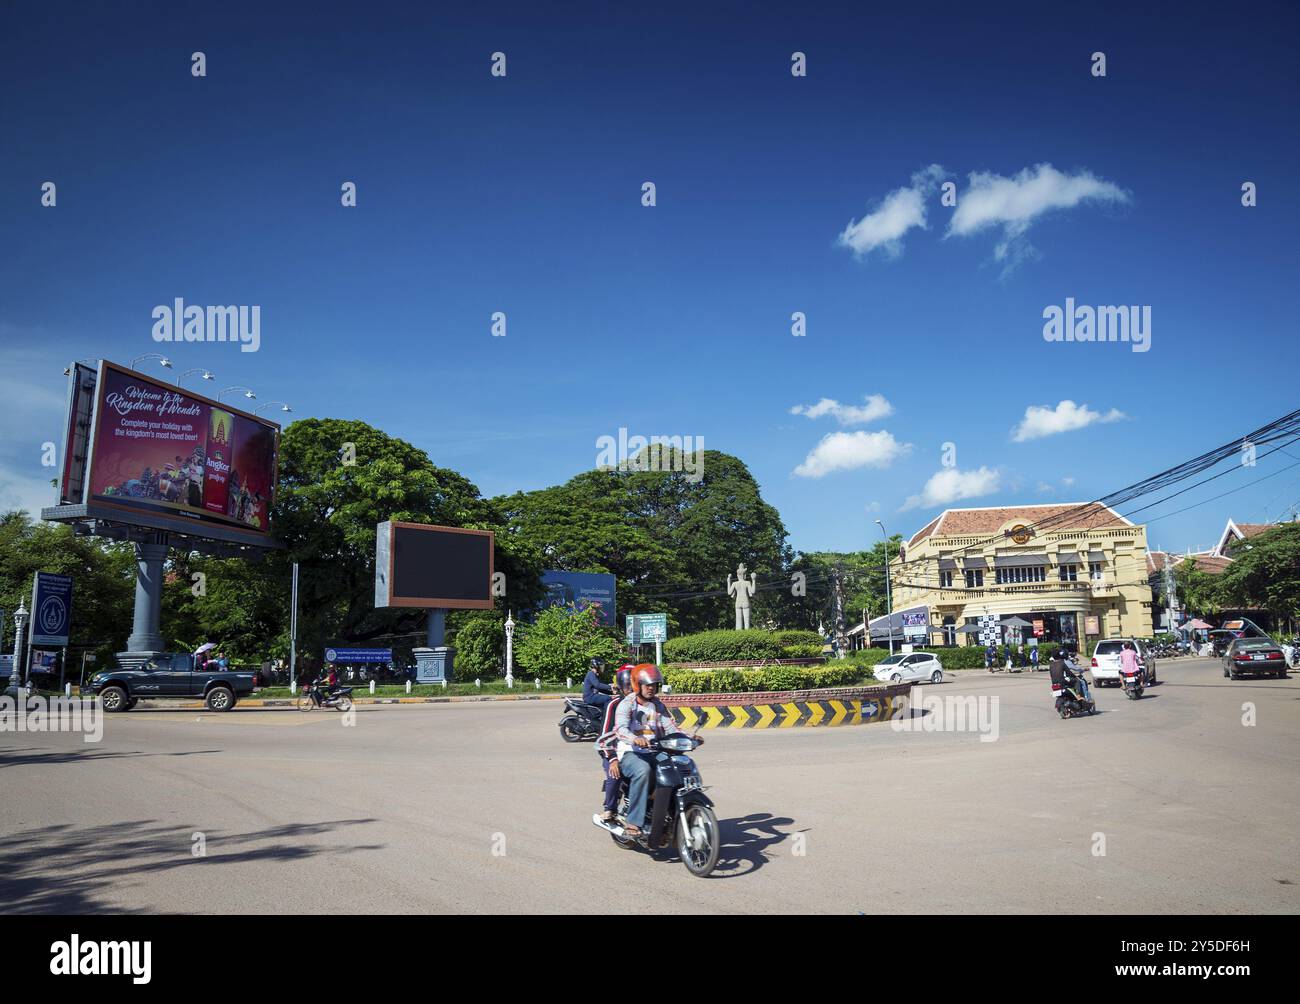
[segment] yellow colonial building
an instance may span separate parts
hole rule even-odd
[[[980,623],[1013,621],[1005,640],[1018,641],[1032,637],[1079,646],[1096,637],[1125,636],[1148,637],[1152,634],[1152,592],[1148,579],[1146,529],[1096,502],[992,508],[949,509],[913,535],[890,564],[893,612],[870,623],[871,640],[878,642],[892,634],[895,640],[933,645],[981,644]]]

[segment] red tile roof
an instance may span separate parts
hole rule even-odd
[[[943,536],[994,535],[1007,523],[1016,521],[1054,531],[1127,526],[1134,525],[1108,507],[1095,503],[1058,503],[1052,504],[966,509],[949,509],[914,535],[908,544],[915,544],[930,536]]]

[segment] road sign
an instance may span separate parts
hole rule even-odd
[[[73,582],[72,577],[37,571],[33,589],[31,645],[44,645],[66,646],[69,641],[69,633]]]
[[[627,615],[625,619],[627,645],[633,645],[654,642],[664,642],[667,638],[667,613],[651,614]]]

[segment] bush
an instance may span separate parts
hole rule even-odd
[[[773,633],[778,643],[785,647],[804,646],[815,646],[819,654],[824,643],[824,639],[816,631],[796,629],[777,630]]]
[[[745,630],[715,630],[696,633],[668,640],[663,646],[664,658],[668,661],[678,663],[703,662],[721,662],[755,660],[774,660],[786,657],[784,647],[778,639],[776,633],[759,629]]]
[[[577,610],[570,606],[557,605],[545,608],[532,624],[524,626],[516,637],[515,650],[522,676],[540,677],[544,682],[557,682],[569,677],[580,680],[585,674],[592,658],[599,657],[615,665],[622,661],[622,651],[613,636],[598,624],[598,610],[592,606]]]
[[[774,666],[750,669],[689,670],[668,668],[664,678],[675,694],[734,693],[797,690],[847,686],[866,682],[875,683],[868,669],[845,660],[842,664],[814,668],[787,666]]]
[[[479,614],[468,617],[456,633],[453,644],[455,649],[454,667],[458,678],[490,678],[500,675],[504,660],[504,622],[495,614]]]

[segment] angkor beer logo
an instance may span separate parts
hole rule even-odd
[[[1029,528],[1024,525],[1016,525],[1009,530],[1008,534],[1016,544],[1026,544],[1032,538],[1033,533]]]
[[[238,342],[242,352],[257,352],[260,346],[260,305],[248,306],[185,306],[182,298],[175,298],[173,306],[161,305],[154,307],[151,316],[156,320],[152,332],[153,341],[160,342]]]

